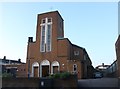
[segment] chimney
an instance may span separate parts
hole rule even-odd
[[[33,42],[33,37],[28,37],[28,42]]]
[[[17,61],[21,63],[21,59],[17,59],[19,60]]]
[[[104,67],[104,63],[102,63],[103,68]]]
[[[6,56],[4,56],[3,59],[6,59]]]

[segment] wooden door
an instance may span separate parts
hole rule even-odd
[[[58,73],[58,66],[53,66],[53,73]]]
[[[38,67],[34,67],[34,77],[38,77]]]
[[[42,66],[42,77],[50,76],[49,75],[49,66]]]

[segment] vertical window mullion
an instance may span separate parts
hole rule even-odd
[[[47,50],[47,37],[48,31],[47,30],[48,28],[46,23],[46,36],[45,34],[46,38],[46,52]],[[46,21],[47,23],[47,18]]]
[[[46,23],[45,24],[45,45],[47,42],[47,18],[45,18]]]

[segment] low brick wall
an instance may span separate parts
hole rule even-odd
[[[65,88],[70,89],[77,89],[78,84],[77,79],[75,76],[71,76],[70,78],[62,79],[58,78],[56,79],[42,78],[2,78],[2,89],[47,89],[45,88],[50,89],[61,89]]]
[[[53,82],[54,86],[53,84],[54,89],[77,89],[78,87],[78,81],[76,76],[70,76],[69,78],[63,79],[57,78],[59,79],[53,79]]]
[[[11,88],[16,88],[16,89],[20,88],[23,89],[21,88],[34,89],[39,89],[39,83],[40,79],[38,78],[28,78],[30,79],[26,78],[2,78],[2,89],[10,88],[13,89]]]

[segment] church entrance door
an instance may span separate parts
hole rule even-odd
[[[34,67],[34,77],[38,77],[38,67]]]
[[[58,73],[58,66],[53,66],[53,74],[56,73]]]
[[[50,62],[47,60],[43,60],[40,64],[40,77],[45,77],[49,76],[50,72]]]
[[[57,61],[53,61],[51,65],[51,74],[58,73],[59,71],[59,62]]]
[[[45,65],[47,66],[42,66],[42,77],[46,77],[49,76],[49,66]]]
[[[34,62],[32,65],[32,76],[35,77],[39,77],[39,63],[38,62]]]

